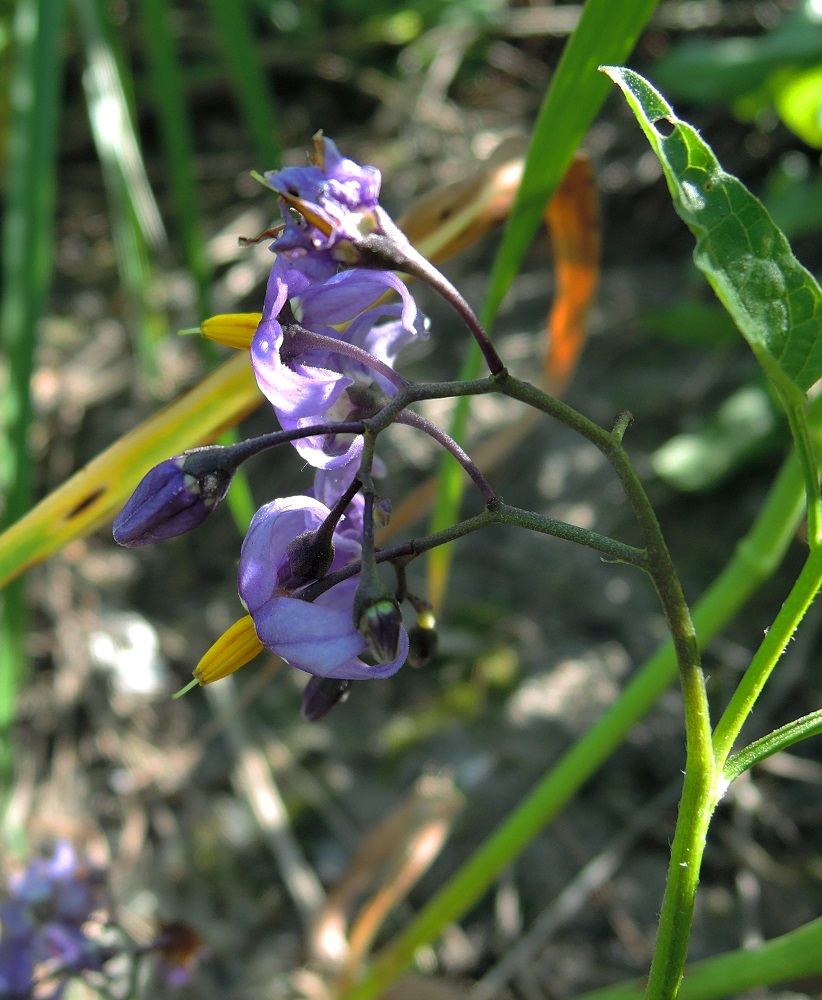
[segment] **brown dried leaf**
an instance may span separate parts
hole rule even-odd
[[[312,931],[309,946],[313,958],[327,967],[341,969],[341,976],[347,980],[358,969],[386,916],[406,895],[438,854],[450,830],[452,821],[463,805],[463,799],[450,777],[426,775],[419,780],[409,794],[364,840],[339,884],[329,893],[326,904]],[[372,888],[372,894],[353,919],[352,913],[358,899]],[[352,924],[350,934],[345,933],[350,920]]]

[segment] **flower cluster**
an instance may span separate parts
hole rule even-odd
[[[270,247],[277,255],[267,284],[262,319],[251,343],[251,360],[259,388],[272,404],[283,429],[312,425],[323,419],[347,420],[370,416],[379,408],[385,396],[404,383],[391,367],[400,349],[425,329],[405,284],[389,270],[341,265],[341,259],[356,259],[357,239],[372,234],[377,224],[376,207],[381,175],[374,167],[362,167],[342,157],[331,139],[319,138],[313,166],[267,173],[264,181],[285,200],[285,227]],[[294,442],[297,449],[309,464],[319,469],[341,469],[358,459],[363,441],[327,435]],[[399,296],[400,303],[382,301],[391,292]]]
[[[70,844],[60,843],[51,857],[34,859],[26,870],[9,878],[6,897],[0,903],[0,997],[20,998],[32,996],[35,985],[39,984],[38,996],[56,998],[62,995],[68,977],[90,969],[99,970],[109,955],[87,931],[88,924],[101,902],[102,881],[98,872],[78,861]]]
[[[167,986],[183,985],[190,976],[201,942],[197,933],[187,927],[190,946],[184,953],[177,942],[172,952],[168,934],[164,932],[151,945],[138,948],[116,929],[110,920],[105,873],[77,856],[72,846],[64,841],[57,844],[51,856],[35,858],[26,869],[9,876],[4,894],[0,893],[0,997],[9,1000],[60,1000],[71,978],[87,973],[97,973],[105,981],[104,965],[115,957],[125,955],[134,961],[153,952],[159,961],[158,971]]]
[[[413,339],[426,335],[425,323],[405,285],[386,265],[396,244],[401,261],[410,247],[378,204],[380,171],[344,158],[331,140],[318,136],[310,165],[266,173],[263,182],[279,196],[284,222],[270,247],[276,256],[268,280],[261,318],[250,344],[250,360],[258,386],[273,407],[282,431],[233,446],[195,449],[151,469],[114,523],[115,540],[133,546],[177,535],[200,524],[224,496],[237,465],[251,455],[288,440],[315,471],[314,485],[307,495],[276,499],[257,510],[242,546],[238,578],[239,595],[248,613],[199,664],[194,677],[204,684],[230,673],[265,646],[313,677],[304,699],[305,716],[316,719],[340,698],[351,680],[389,677],[404,664],[409,646],[397,599],[377,577],[373,538],[374,496],[370,484],[375,462],[372,448],[364,449],[364,425],[408,382],[393,369],[398,352]],[[357,567],[324,591],[308,595],[305,588],[346,567]]]

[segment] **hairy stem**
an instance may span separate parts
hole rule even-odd
[[[682,588],[654,511],[622,445],[622,438],[630,421],[618,418],[613,431],[608,432],[568,406],[539,389],[504,372],[495,378],[499,391],[553,416],[594,444],[608,460],[618,476],[644,536],[649,572],[662,605],[675,647],[685,710],[686,742],[685,779],[661,913],[657,941],[646,996],[655,1000],[669,1000],[677,995],[686,959],[705,838],[713,808],[716,770],[712,748],[709,709],[696,634]]]

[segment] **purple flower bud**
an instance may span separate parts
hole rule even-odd
[[[324,717],[339,703],[347,699],[352,681],[348,680],[330,679],[316,676],[312,676],[303,690],[301,708],[303,717],[310,722],[316,722]]]
[[[115,541],[124,546],[135,547],[178,536],[198,527],[211,513],[218,502],[224,498],[235,470],[221,462],[223,450],[217,446],[213,448],[194,449],[190,452],[169,459],[156,466],[145,475],[113,524],[113,534]]]

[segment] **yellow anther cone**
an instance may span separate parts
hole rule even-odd
[[[193,673],[200,685],[206,685],[229,675],[258,655],[265,648],[257,636],[251,616],[245,616],[231,626],[211,647],[199,662]]]

